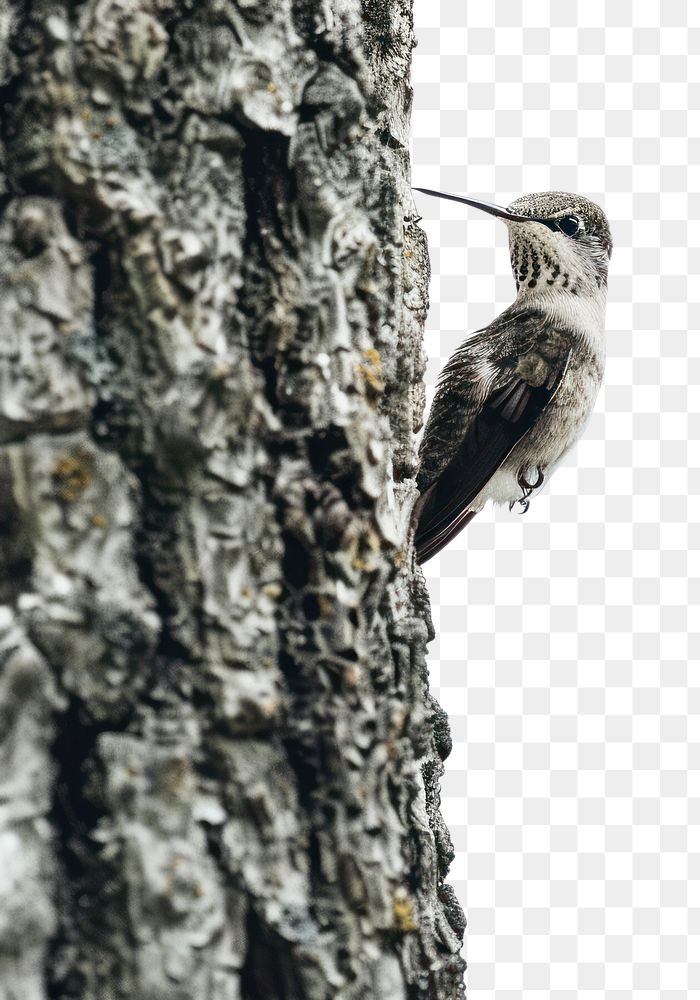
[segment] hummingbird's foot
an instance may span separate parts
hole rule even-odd
[[[518,485],[522,488],[524,498],[529,496],[532,492],[543,484],[544,480],[544,473],[539,464],[536,468],[537,474],[537,478],[534,483],[530,483],[525,476],[526,469],[521,469],[517,479]]]
[[[514,500],[509,503],[509,510],[512,511],[513,507],[517,504],[519,504],[521,508],[518,513],[522,515],[526,513],[529,508],[530,501],[524,497],[517,500]]]
[[[522,468],[518,476],[517,482],[522,491],[522,498],[512,501],[508,506],[511,511],[517,502],[521,507],[520,514],[526,513],[529,508],[529,497],[534,490],[541,486],[544,481],[544,473],[541,467],[537,465],[537,478],[535,482],[531,483],[527,480],[525,474],[526,470]]]

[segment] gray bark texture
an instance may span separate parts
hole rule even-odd
[[[445,716],[429,697],[424,651],[431,627],[424,587],[405,542],[416,464],[413,436],[423,415],[422,338],[428,269],[424,236],[415,224],[408,180],[409,65],[413,39],[410,0],[30,0],[12,5],[0,0],[0,907],[0,1000],[449,1000],[463,996],[462,913],[445,878],[453,850],[439,814],[438,782],[450,743]]]

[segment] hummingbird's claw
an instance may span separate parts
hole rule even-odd
[[[536,468],[537,474],[537,478],[535,482],[531,484],[525,477],[526,469],[521,469],[517,479],[518,484],[523,491],[523,496],[529,496],[531,492],[541,486],[544,481],[544,473],[539,464]]]
[[[517,500],[510,501],[509,510],[512,510],[516,503],[520,505],[520,514],[525,514],[529,508],[530,503],[528,498],[534,490],[541,486],[544,481],[544,473],[542,468],[538,465],[536,468],[537,472],[537,477],[534,483],[530,483],[526,477],[526,468],[521,469],[517,478],[517,482],[522,491],[522,497]]]
[[[509,511],[511,511],[516,504],[520,505],[521,509],[518,513],[522,515],[526,513],[529,508],[530,503],[529,500],[524,497],[517,500],[514,500],[509,503]]]

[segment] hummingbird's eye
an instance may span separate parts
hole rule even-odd
[[[557,220],[557,226],[565,235],[572,237],[578,234],[582,228],[581,221],[577,216],[569,216]]]

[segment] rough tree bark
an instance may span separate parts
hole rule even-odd
[[[410,0],[31,0],[11,6],[1,0],[0,441],[0,996],[4,1000],[351,1000],[461,997],[463,916],[445,879],[452,848],[438,811],[438,781],[450,742],[443,716],[428,696],[424,650],[431,626],[420,575],[405,548],[405,521],[415,493],[413,435],[422,414],[422,335],[428,266],[423,236],[413,220],[408,179],[409,59],[413,41]]]

